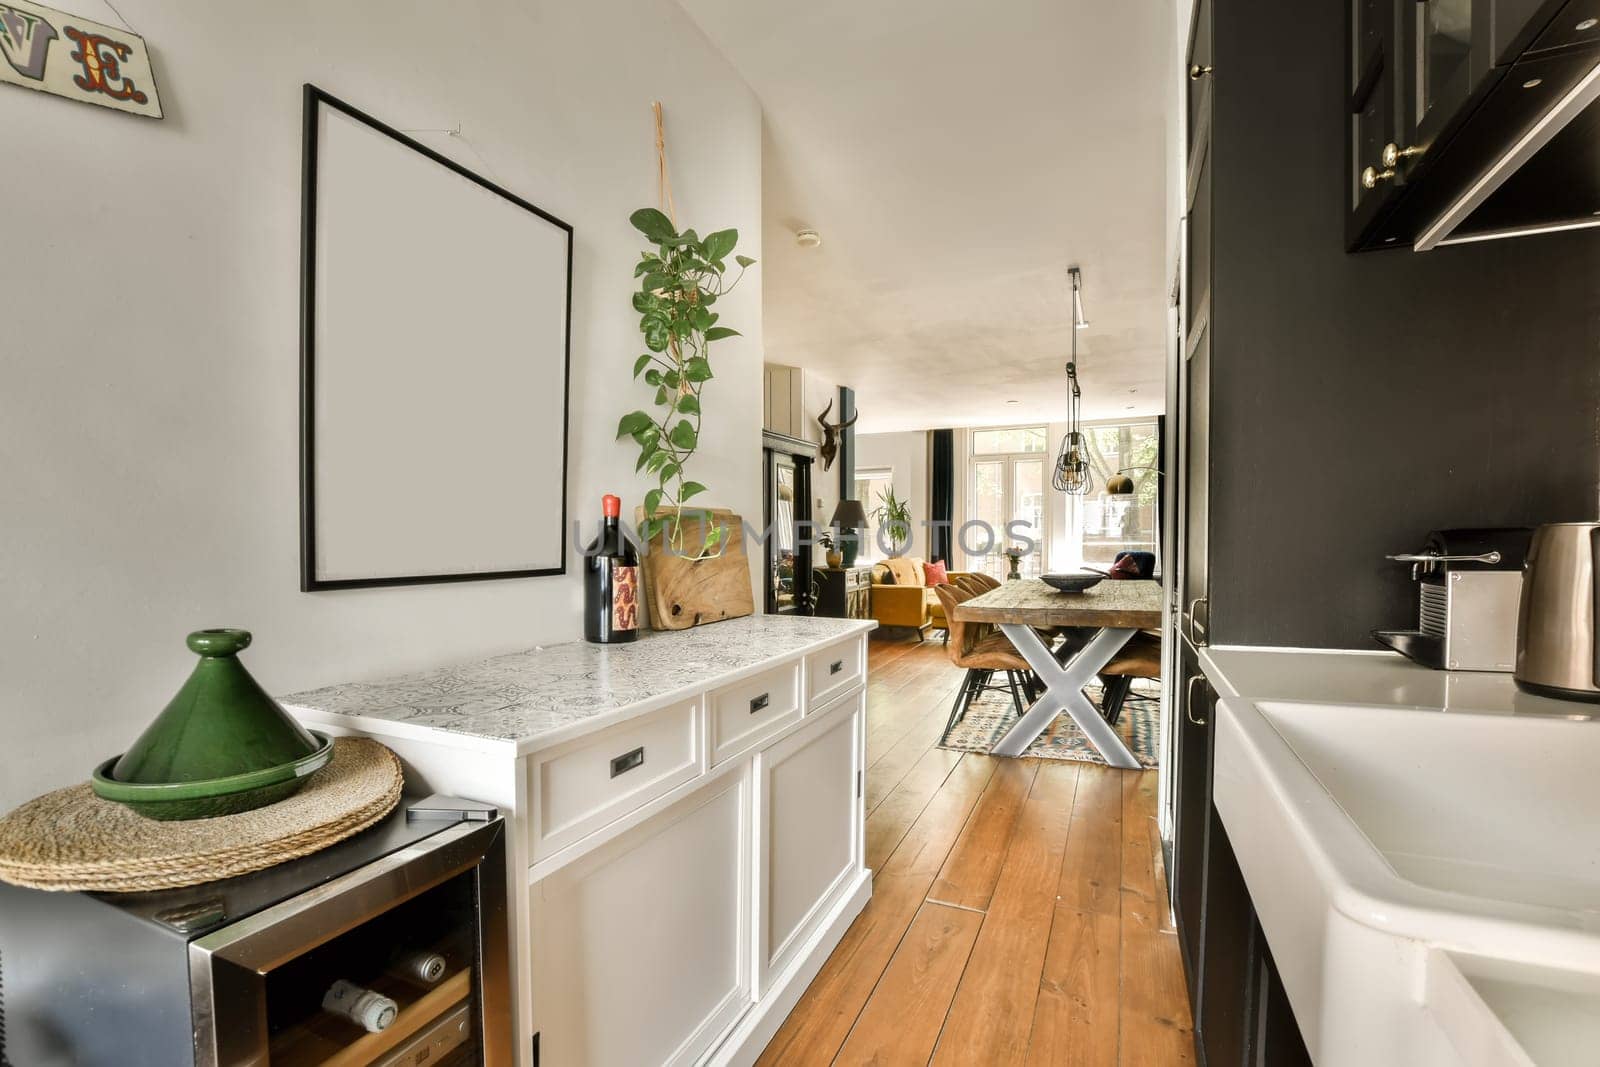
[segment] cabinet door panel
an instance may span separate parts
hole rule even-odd
[[[864,694],[859,692],[815,716],[812,723],[758,754],[756,763],[760,862],[757,915],[758,992],[765,989],[819,924],[828,906],[860,863],[858,777],[860,765],[860,719],[864,709]]]
[[[1255,943],[1257,947],[1258,985],[1255,1008],[1255,1037],[1250,1063],[1255,1067],[1311,1067],[1312,1061],[1301,1035],[1284,987],[1259,924],[1255,931]]]
[[[1183,370],[1184,407],[1181,476],[1183,480],[1181,512],[1182,522],[1182,590],[1179,625],[1183,633],[1199,646],[1207,643],[1210,617],[1209,602],[1208,530],[1209,516],[1209,450],[1211,351],[1209,322],[1195,324]]]
[[[1199,1002],[1199,977],[1208,820],[1211,798],[1210,690],[1191,644],[1182,640],[1180,647],[1182,684],[1176,718],[1178,736],[1176,749],[1173,896],[1180,947],[1185,963],[1192,1005]]]
[[[1254,992],[1252,957],[1255,919],[1251,900],[1221,819],[1213,806],[1209,812],[1203,917],[1202,955],[1197,1023],[1207,1067],[1243,1067],[1249,1044],[1252,1000]]]
[[[696,1061],[751,1002],[748,968],[749,775],[742,770],[720,779],[532,887],[534,999],[543,1062],[623,1067]]]

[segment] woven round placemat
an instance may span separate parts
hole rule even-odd
[[[338,737],[331,761],[290,798],[253,811],[193,821],[158,821],[139,816],[124,806],[96,797],[87,783],[46,794],[0,818],[0,881],[46,890],[130,892],[166,889],[205,883],[256,871],[316,852],[365,829],[385,817],[398,804],[404,779],[399,760],[389,749],[371,739]]]

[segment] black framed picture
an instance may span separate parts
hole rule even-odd
[[[308,83],[304,91],[301,352],[301,588],[306,591],[552,575],[566,572],[566,486],[573,230],[569,224]]]

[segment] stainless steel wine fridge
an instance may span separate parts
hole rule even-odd
[[[491,807],[443,798],[406,802],[386,822],[325,851],[248,876],[186,889],[142,894],[45,893],[0,884],[0,998],[0,1063],[85,1067],[184,1064],[293,1066],[317,1064],[450,1067],[512,1063],[504,825]]]

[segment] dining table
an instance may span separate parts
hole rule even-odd
[[[1135,770],[1142,766],[1112,724],[1108,723],[1083,690],[1141,629],[1158,629],[1162,623],[1163,591],[1159,581],[1111,578],[1081,592],[1060,592],[1036,577],[1009,580],[994,589],[953,606],[953,617],[963,622],[996,624],[1034,671],[1044,691],[990,750],[997,755],[1018,756],[1065,711],[1110,766]],[[1081,648],[1063,662],[1058,660],[1045,636],[1063,627],[1095,631]]]

